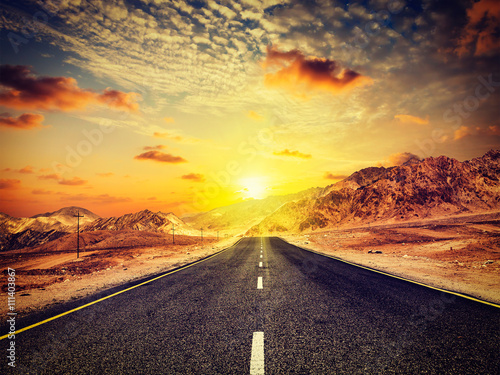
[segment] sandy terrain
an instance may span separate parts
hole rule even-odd
[[[21,315],[52,305],[79,298],[137,279],[169,270],[212,254],[235,243],[238,238],[228,238],[218,241],[213,238],[205,238],[202,243],[198,237],[176,236],[176,245],[172,245],[169,238],[163,237],[162,245],[133,247],[109,248],[80,252],[80,256],[77,260],[75,250],[57,250],[53,248],[48,250],[46,245],[37,249],[21,250],[0,253],[0,267],[4,271],[2,275],[2,303],[0,307],[0,314],[7,313],[7,266],[16,270],[16,311]],[[136,232],[128,239],[125,233],[121,233],[122,244],[135,243]],[[100,247],[106,243],[102,241]],[[156,240],[157,235],[153,234]]]
[[[409,225],[388,225],[381,227],[369,227],[350,229],[343,229],[312,233],[307,235],[285,236],[283,238],[294,244],[334,256],[351,262],[380,270],[437,287],[470,295],[480,299],[500,304],[500,215],[496,214],[483,218],[475,216],[450,219],[444,219]]]

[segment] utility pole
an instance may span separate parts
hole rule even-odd
[[[201,234],[201,241],[203,241],[203,228],[200,228]]]
[[[172,240],[173,242],[171,243],[175,244],[175,225],[173,222],[172,226],[172,230],[173,234]]]
[[[84,217],[84,216],[79,214],[79,211],[77,211],[77,215],[74,215],[74,217],[77,217],[77,258],[79,258],[79,218]]]

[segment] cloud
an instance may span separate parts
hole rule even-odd
[[[0,189],[13,189],[18,187],[19,184],[20,186],[21,181],[17,179],[0,179]]]
[[[263,116],[252,110],[250,110],[249,112],[248,110],[247,117],[249,118],[256,121],[261,121],[263,120]]]
[[[33,189],[32,192],[32,194],[39,195],[45,195],[54,194],[54,192],[52,191],[47,190],[43,189]]]
[[[404,153],[396,153],[391,155],[383,162],[379,163],[379,166],[383,166],[387,167],[394,166],[399,166],[405,163],[410,160],[421,160],[420,157],[412,153],[406,152],[402,152]]]
[[[134,159],[139,160],[150,160],[158,162],[169,163],[173,163],[173,164],[186,162],[188,161],[179,156],[175,156],[158,151],[148,151],[134,157]]]
[[[114,173],[110,172],[106,172],[108,173],[96,173],[97,176],[102,177],[110,177],[114,175]]]
[[[457,42],[457,46],[454,51],[458,56],[462,56],[471,53],[475,56],[487,55],[491,52],[497,52],[500,47],[500,2],[497,0],[481,0],[473,3],[472,7],[467,10],[467,23],[463,30],[461,35]]]
[[[16,117],[18,118],[8,116],[4,116],[5,114],[0,115],[0,127],[11,128],[9,129],[27,130],[31,129],[44,128],[42,123],[44,119],[44,115],[36,114],[26,113]]]
[[[62,178],[57,174],[48,174],[46,175],[42,175],[38,176],[39,179],[44,180],[48,180],[52,179],[55,180],[59,180]]]
[[[57,182],[62,185],[75,186],[80,186],[85,184],[89,181],[85,180],[84,180],[78,177],[73,177],[73,179],[62,179]]]
[[[170,117],[165,117],[163,120],[167,123],[169,123],[167,124],[173,123],[175,122],[174,118]]]
[[[75,79],[68,77],[36,77],[32,75],[29,67],[24,66],[0,65],[0,85],[4,87],[0,93],[0,105],[11,108],[18,109],[43,110],[53,110],[68,111],[85,109],[89,104],[98,104],[113,108],[131,112],[137,112],[139,108],[137,101],[139,95],[135,93],[125,93],[107,88],[100,94],[91,90],[79,88]]]
[[[342,180],[348,177],[349,176],[343,175],[335,175],[329,172],[325,172],[324,176],[324,179],[337,180]]]
[[[31,166],[27,166],[23,168],[18,170],[17,172],[25,174],[33,174],[34,172],[33,167]]]
[[[425,125],[429,124],[429,116],[428,116],[424,119],[417,116],[409,115],[395,115],[394,118],[402,122],[403,123],[413,123],[421,125]]]
[[[358,86],[362,86],[372,84],[372,79],[347,68],[341,68],[337,62],[333,60],[311,56],[307,57],[300,51],[296,49],[285,52],[281,52],[272,46],[268,46],[266,57],[263,63],[263,67],[267,70],[272,69],[273,72],[265,74],[264,83],[269,87],[280,87],[285,88],[296,94],[303,94],[308,91],[313,90],[327,91],[335,94]]]
[[[500,136],[500,126],[496,125],[492,125],[485,128],[478,127],[474,128],[466,126],[462,126],[456,130],[455,129],[454,136],[454,141],[464,138],[468,136]]]
[[[195,181],[196,182],[203,182],[205,181],[205,177],[201,174],[194,173],[191,173],[181,176],[182,179]]]
[[[162,145],[159,145],[155,146],[147,146],[143,147],[143,150],[147,151],[156,150],[161,150],[166,148],[166,146]]]
[[[458,140],[472,134],[472,129],[469,127],[465,126],[461,126],[461,127],[454,131],[454,140]]]
[[[500,126],[496,125],[492,125],[494,126],[489,126],[488,128],[490,135],[493,135],[500,136]]]
[[[166,132],[164,133],[158,132],[154,132],[153,135],[156,138],[161,138],[166,139],[180,143],[191,144],[193,144],[199,142],[199,139],[188,137],[184,137],[179,135],[171,134]]]
[[[273,152],[274,155],[279,156],[296,157],[298,158],[309,159],[313,156],[309,154],[305,154],[295,150],[293,151],[291,151],[287,149],[286,149],[278,152]]]

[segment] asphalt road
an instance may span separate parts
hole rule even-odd
[[[0,364],[0,373],[61,374],[230,374],[357,374],[500,374],[500,309],[353,266],[297,248],[277,238],[245,238],[233,247],[205,261],[16,335],[16,369],[8,368],[5,354]],[[76,306],[72,303],[17,322],[18,328]],[[9,341],[4,338],[2,348],[4,353]]]

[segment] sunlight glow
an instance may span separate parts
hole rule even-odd
[[[242,194],[243,198],[247,199],[251,198],[256,199],[261,199],[265,197],[267,188],[266,179],[263,177],[246,177],[248,178],[243,178],[238,181],[239,185],[243,188],[237,192]]]

